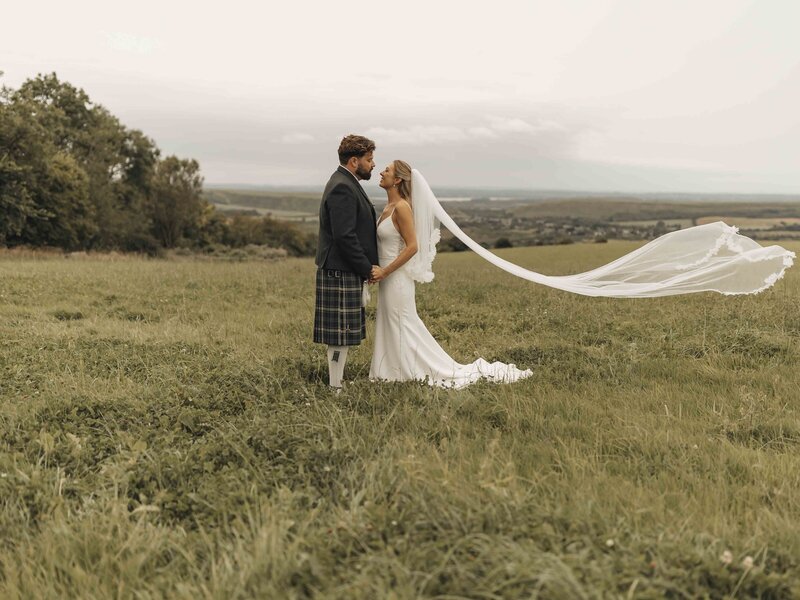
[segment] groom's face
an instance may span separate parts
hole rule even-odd
[[[362,180],[369,180],[371,177],[371,171],[375,168],[375,164],[372,150],[361,157],[357,157],[356,175]]]

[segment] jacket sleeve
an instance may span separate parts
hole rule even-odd
[[[333,242],[337,247],[342,258],[350,264],[353,271],[368,280],[371,274],[372,265],[365,252],[356,234],[356,229],[358,218],[358,201],[346,185],[340,184],[332,189],[326,201]]]

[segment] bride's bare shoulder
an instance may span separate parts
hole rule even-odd
[[[395,209],[392,216],[393,220],[396,224],[402,219],[413,219],[413,214],[412,209],[410,204],[406,199],[401,199],[397,201]]]

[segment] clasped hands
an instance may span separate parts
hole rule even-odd
[[[373,265],[372,268],[370,277],[368,281],[369,284],[373,284],[378,283],[384,279],[388,276],[384,269],[377,265]]]

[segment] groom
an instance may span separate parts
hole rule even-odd
[[[359,182],[370,178],[375,165],[373,158],[375,143],[364,136],[349,135],[342,139],[338,152],[340,165],[330,178],[324,190],[319,212],[319,236],[316,260],[317,265],[314,334],[314,342],[328,345],[329,385],[336,390],[341,389],[343,373],[349,346],[359,345],[366,336],[365,310],[362,304],[363,285],[371,278],[378,263],[375,209]]]

